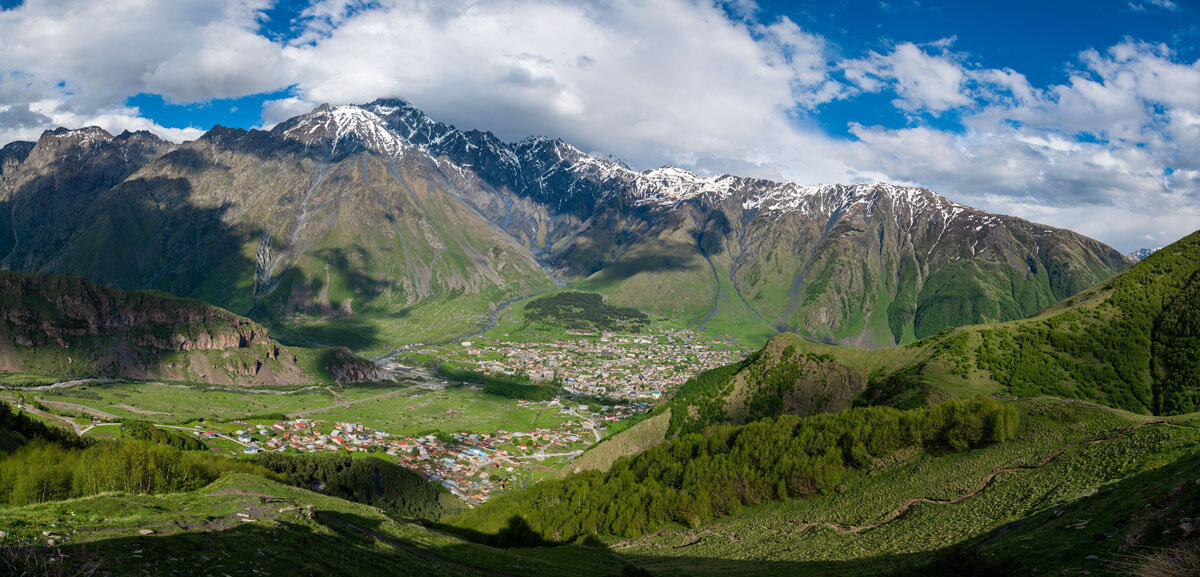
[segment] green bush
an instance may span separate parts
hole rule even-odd
[[[180,433],[159,429],[149,422],[138,420],[126,420],[122,422],[122,430],[128,435],[136,439],[153,443],[172,447],[183,450],[207,450],[207,445],[199,440]]]

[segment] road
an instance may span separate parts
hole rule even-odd
[[[13,390],[24,391],[38,391],[72,387],[85,384],[98,383],[96,384],[118,382],[114,379],[100,378],[94,379],[81,379],[58,382],[53,384],[30,387],[1,387]]]
[[[417,388],[417,384],[403,389],[392,390],[386,393],[365,398],[337,403],[333,405],[305,410],[287,414],[292,418],[307,416],[314,413],[332,409],[344,407],[359,403],[375,400],[388,397]]]
[[[580,455],[585,451],[579,450],[562,453],[552,453],[550,454],[544,453],[544,450],[532,455],[518,456],[513,458],[518,460],[523,459],[534,459],[540,461],[547,458],[560,457],[572,457]]]
[[[41,398],[39,400],[43,405],[55,408],[67,410],[74,410],[97,417],[104,420],[114,421],[122,419],[119,416],[99,410],[94,408],[79,404],[61,401],[52,401]]]
[[[582,422],[586,423],[587,427],[591,430],[597,443],[600,442],[601,438],[600,434],[595,426],[594,421],[577,413],[575,407],[567,406],[568,412],[573,416],[580,419]]]
[[[116,426],[121,424],[119,423],[94,423],[76,432],[81,436],[82,436],[90,431],[95,428],[101,426]]]

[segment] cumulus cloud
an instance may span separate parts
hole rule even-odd
[[[899,96],[892,104],[908,112],[928,111],[937,114],[953,108],[967,106],[973,101],[966,93],[967,74],[959,63],[955,61],[951,53],[932,54],[912,43],[902,43],[885,55],[873,52],[867,58],[845,61],[842,66],[847,79],[861,89],[870,92],[877,92],[886,88],[894,91]],[[951,42],[939,42],[933,46],[945,52]]]
[[[690,161],[727,165],[761,157],[765,148],[779,143],[770,133],[788,132],[788,109],[815,106],[839,95],[839,85],[831,80],[825,41],[784,18],[766,23],[732,18],[717,5],[676,0],[579,3],[550,0],[501,0],[487,3],[450,1],[435,3],[395,0],[349,15],[342,0],[314,4],[316,28],[284,52],[296,64],[298,93],[306,102],[362,102],[385,94],[406,97],[434,116],[465,126],[489,129],[509,140],[536,133],[565,137],[585,149],[612,150],[638,165]]]
[[[43,103],[59,105],[61,110],[47,116],[56,122],[60,119],[109,119],[120,125],[158,126],[149,121],[126,118],[131,110],[121,106],[128,97],[141,93],[157,93],[174,102],[192,102],[269,91],[287,84],[291,69],[282,59],[282,49],[256,33],[257,21],[269,0],[172,0],[168,2],[149,2],[142,0],[67,0],[54,2],[30,0],[13,9],[0,11],[0,105]],[[0,125],[0,130],[11,137],[14,126]],[[158,130],[164,136],[180,136],[180,132]]]
[[[882,40],[883,48],[842,58],[838,47],[787,18],[767,17],[752,0],[598,0],[572,3],[566,0],[314,0],[290,26],[290,39],[264,37],[258,30],[271,0],[112,0],[28,0],[18,8],[0,12],[0,141],[35,137],[44,127],[98,124],[112,131],[144,128],[176,140],[196,137],[198,129],[164,129],[124,103],[132,94],[153,93],[180,104],[290,89],[290,95],[263,103],[262,124],[266,128],[324,102],[353,103],[388,96],[404,97],[441,121],[495,132],[507,141],[537,133],[563,137],[584,149],[609,151],[644,169],[668,162],[708,173],[729,172],[810,183],[885,180],[927,186],[961,202],[1079,230],[1125,249],[1172,240],[1200,226],[1200,62],[1186,62],[1166,46],[1126,39],[1112,46],[1082,50],[1057,84],[1034,86],[1020,70],[984,68],[956,49],[954,36],[930,43]],[[908,121],[902,128],[851,124],[851,139],[830,136],[818,124],[825,104],[866,93],[884,93]],[[1173,2],[1155,1],[1138,5],[1174,10]],[[946,129],[946,117],[962,125]]]

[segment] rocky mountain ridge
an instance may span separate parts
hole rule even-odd
[[[0,275],[0,366],[4,371],[69,376],[102,376],[139,379],[154,378],[228,384],[289,385],[319,382],[331,376],[338,382],[361,382],[380,378],[373,364],[343,351],[328,351],[319,359],[309,359],[310,351],[294,351],[272,340],[266,327],[203,302],[143,292],[114,290],[80,278],[57,275],[27,275],[3,271]],[[315,361],[326,365],[314,371]]]
[[[172,145],[143,132],[112,136],[97,129],[48,131],[35,145],[10,145],[0,161],[0,265],[18,271],[72,273],[123,288],[153,288],[202,299],[284,327],[317,342],[365,347],[448,338],[467,330],[502,302],[574,282],[614,301],[703,326],[749,336],[794,329],[809,338],[872,347],[905,342],[963,323],[1020,318],[1127,268],[1128,260],[1107,246],[1076,234],[962,206],[928,190],[881,183],[809,186],[728,175],[705,177],[671,166],[636,172],[617,160],[589,155],[558,139],[535,136],[507,144],[489,132],[466,131],[435,121],[405,101],[386,99],[360,106],[325,105],[264,131],[216,127],[195,141]]]

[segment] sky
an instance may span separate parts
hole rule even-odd
[[[810,184],[886,181],[927,187],[957,202],[1081,232],[1125,251],[1162,246],[1200,228],[1200,0],[1009,0],[1004,2],[696,0],[0,0],[0,143],[36,139],[46,128],[98,125],[112,132],[146,129],[175,142],[195,138],[214,125],[264,129],[323,103],[365,103],[381,97],[402,97],[441,121],[466,129],[490,130],[509,142],[534,134],[560,137],[584,150],[616,155],[640,170],[671,163],[707,175],[730,173]]]

